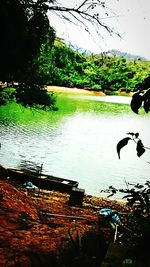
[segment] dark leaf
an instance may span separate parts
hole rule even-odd
[[[137,138],[139,137],[139,133],[137,132],[135,135],[136,139]]]
[[[132,132],[128,132],[127,134],[133,136],[136,134]]]
[[[150,181],[146,181],[145,185],[146,185],[150,186]]]
[[[130,104],[131,108],[134,113],[138,114],[139,108],[141,107],[143,99],[142,95],[139,94],[141,93],[135,93],[132,97],[131,103]]]
[[[115,193],[112,193],[106,197],[109,198],[113,196],[114,194]]]
[[[128,193],[128,189],[119,189],[119,192],[124,193]]]
[[[127,137],[123,139],[119,141],[120,142],[116,145],[118,146],[116,147],[119,159],[120,159],[120,150],[126,145],[127,145],[129,140],[131,140],[131,138],[129,137]]]
[[[135,136],[135,138],[138,138],[139,137],[139,133],[137,132],[138,133],[129,132],[126,134],[133,136],[131,137]]]
[[[113,186],[109,186],[109,190],[118,190]]]
[[[136,186],[135,184],[135,188],[140,189],[144,187],[143,185],[139,184],[137,184]]]
[[[138,88],[142,89],[140,90],[148,89],[150,86],[150,76],[149,76],[145,78],[143,82],[139,83]]]
[[[132,196],[131,194],[127,195],[126,195],[122,197],[123,199],[128,198]]]
[[[143,96],[143,99],[150,99],[150,89],[148,89]]]
[[[140,157],[145,151],[144,147],[141,140],[138,140],[136,149],[137,151],[137,156]]]
[[[143,106],[146,113],[148,113],[150,110],[150,99],[145,99],[144,102]]]

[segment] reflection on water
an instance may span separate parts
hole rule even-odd
[[[81,100],[82,99],[86,100],[99,101],[113,103],[129,104],[130,104],[131,100],[131,97],[125,96],[124,97],[120,96],[102,96],[98,97],[100,96],[86,95],[72,95],[69,97],[73,98],[77,98]]]
[[[150,161],[150,150],[147,150],[145,154],[139,159],[136,155],[136,151],[135,144],[131,141],[121,152],[121,158],[119,161],[116,151],[116,145],[118,141],[125,137],[127,132],[139,132],[142,140],[145,146],[150,146],[149,134],[150,128],[150,116],[138,116],[132,113],[128,105],[120,105],[99,102],[91,99],[87,100],[70,98],[70,101],[63,96],[59,98],[61,104],[59,112],[47,115],[40,114],[31,116],[31,112],[27,121],[23,119],[23,113],[19,122],[17,116],[7,123],[3,124],[3,118],[1,118],[0,130],[1,140],[0,161],[2,165],[9,167],[17,167],[22,160],[32,161],[40,165],[43,164],[43,172],[56,176],[63,177],[79,181],[79,186],[85,189],[87,193],[100,196],[100,190],[106,188],[110,185],[125,187],[125,178],[127,182],[144,182],[149,179],[149,173],[150,165],[145,161]],[[24,114],[25,118],[28,116]]]

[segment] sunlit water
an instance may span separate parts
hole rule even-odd
[[[122,138],[127,137],[126,133],[131,132],[139,132],[142,140],[145,146],[150,147],[150,141],[149,137],[150,129],[150,115],[139,116],[131,112],[129,104],[130,99],[125,97],[121,98],[113,97],[86,96],[72,95],[59,95],[58,99],[59,111],[54,113],[44,114],[28,111],[28,113],[20,108],[15,111],[10,105],[9,110],[9,120],[8,117],[8,110],[2,110],[2,114],[0,122],[1,145],[0,156],[0,164],[7,167],[18,167],[22,160],[32,161],[38,164],[43,164],[43,172],[60,177],[78,180],[80,188],[84,188],[86,193],[94,195],[101,196],[100,190],[105,189],[112,185],[119,188],[125,187],[125,181],[133,183],[142,183],[150,179],[150,150],[147,150],[139,159],[136,154],[136,144],[130,140],[128,145],[121,150],[121,158],[119,161],[116,149],[116,145]],[[107,101],[115,102],[119,101],[127,104],[123,105],[107,103]]]

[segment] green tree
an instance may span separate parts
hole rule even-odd
[[[40,84],[49,85],[53,83],[54,76],[55,72],[55,66],[52,57],[52,50],[50,46],[46,43],[43,43],[37,56],[34,58],[33,63],[30,70],[29,71],[29,75],[32,74],[30,78],[36,81],[36,83]]]
[[[75,51],[66,45],[63,41],[59,40],[57,40],[52,50],[53,73],[53,75],[52,79],[54,85],[59,85],[72,87],[74,86],[83,87],[83,83],[82,81],[82,85],[80,84],[81,78],[83,81],[84,72],[84,63],[85,59],[82,54],[76,51]]]
[[[52,46],[55,38],[55,34],[54,30],[50,27],[48,18],[44,7],[39,9],[34,5],[34,1],[8,0],[0,2],[0,31],[2,38],[0,45],[0,55],[1,59],[0,72],[0,80],[9,82],[10,81],[15,81],[19,82],[19,86],[17,87],[15,92],[17,99],[17,101],[23,103],[24,95],[29,94],[28,100],[31,95],[29,88],[36,88],[33,92],[37,93],[37,87],[40,91],[44,95],[42,104],[48,105],[52,103],[51,99],[51,95],[46,95],[47,93],[42,86],[42,82],[33,70],[34,63],[35,57],[39,54],[43,44],[47,45],[50,49]],[[35,101],[32,104],[29,100],[27,104],[26,100],[24,104],[31,106],[35,105]],[[37,86],[36,83],[38,83],[42,87]],[[2,98],[4,94],[4,90],[3,89]],[[38,100],[36,96],[34,100]],[[45,101],[45,99],[49,99],[49,101]],[[2,100],[1,103],[5,103]],[[30,4],[30,7],[27,5]],[[39,101],[36,102],[39,104]]]
[[[28,49],[26,49],[27,41],[26,35],[27,29],[27,18],[23,8],[22,8],[21,4],[18,0],[10,1],[6,0],[1,0],[0,5],[0,33],[1,37],[0,48],[0,56],[1,60],[0,69],[0,79],[5,81],[9,81],[20,77],[21,73],[23,70],[27,60],[28,56]]]

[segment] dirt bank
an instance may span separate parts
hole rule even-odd
[[[100,230],[97,212],[98,210],[104,207],[110,207],[119,212],[128,211],[128,208],[122,203],[92,196],[85,195],[82,207],[68,205],[69,195],[64,193],[63,194],[55,191],[48,191],[42,190],[39,195],[30,196],[23,188],[13,184],[1,175],[0,184],[0,230],[1,234],[0,239],[0,267],[13,267],[17,266],[22,267],[42,267],[79,266],[78,259],[80,255],[80,263],[93,260],[97,261],[97,265],[86,265],[89,266],[98,266],[105,254],[108,240],[111,238],[112,231],[109,226]],[[75,216],[78,218],[53,217],[40,214],[41,211],[67,216],[70,215]],[[87,219],[80,219],[77,217],[84,217]],[[80,249],[83,249],[82,256]],[[100,243],[101,251],[99,246]]]
[[[47,86],[47,90],[50,91],[57,92],[72,93],[78,94],[91,95],[106,95],[102,92],[99,92],[91,90],[83,89],[75,88],[77,87],[72,88],[57,86]]]
[[[91,95],[97,95],[102,96],[109,95],[111,94],[112,96],[112,92],[110,90],[106,90],[105,94],[104,92],[103,92],[90,89],[80,89],[75,87],[73,88],[58,86],[48,86],[46,87],[48,91],[57,92],[70,93],[74,94]],[[131,92],[121,91],[119,90],[114,92],[114,95],[127,96],[131,96],[134,94]]]

